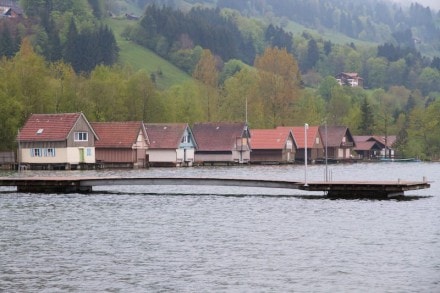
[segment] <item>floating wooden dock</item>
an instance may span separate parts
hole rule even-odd
[[[397,196],[403,196],[405,191],[425,189],[430,188],[430,184],[426,180],[420,181],[351,181],[309,182],[307,183],[295,181],[269,180],[242,179],[230,178],[217,178],[165,177],[132,178],[110,177],[55,177],[0,177],[0,186],[15,186],[18,192],[33,193],[89,193],[93,191],[93,187],[97,186],[122,185],[186,185],[199,186],[203,185],[214,186],[232,186],[249,187],[270,188],[293,189],[308,191],[322,191],[329,197],[346,197],[387,198]]]

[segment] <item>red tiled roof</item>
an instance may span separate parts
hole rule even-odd
[[[100,139],[95,142],[95,147],[100,148],[130,148],[136,143],[139,133],[143,126],[142,122],[95,122],[90,123]]]
[[[62,141],[66,140],[75,124],[82,114],[83,113],[66,113],[62,114],[32,114],[26,122],[22,129],[20,131],[18,138],[21,141]]]
[[[284,129],[282,128],[290,129],[292,132],[298,149],[304,149],[305,145],[305,130],[304,126],[295,126],[291,127],[284,126],[280,127],[277,127],[277,129]],[[316,141],[316,137],[319,137],[319,127],[317,126],[309,126],[307,132],[307,147],[308,149],[313,148],[317,145],[315,143]]]
[[[234,147],[236,143],[236,138],[242,138],[244,133],[247,129],[246,123],[223,123],[196,123],[192,128],[195,139],[198,146],[198,151],[231,151]]]
[[[253,129],[249,132],[251,132],[251,141],[252,149],[284,149],[287,141],[291,133],[290,129],[279,128],[281,129]]]
[[[170,124],[162,123],[149,123],[144,125],[145,126],[150,143],[149,148],[152,149],[177,149],[180,144],[185,130],[189,125],[185,123],[168,123]]]

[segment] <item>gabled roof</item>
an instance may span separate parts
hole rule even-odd
[[[296,143],[298,149],[304,149],[305,147],[305,130],[304,126],[283,126],[281,127],[277,127],[277,129],[289,129],[291,130]],[[307,149],[315,148],[316,137],[319,137],[319,127],[317,126],[309,126],[307,132]]]
[[[323,139],[324,146],[327,142],[327,147],[340,147],[342,144],[343,137],[347,136],[348,140],[346,143],[353,142],[354,145],[355,143],[353,137],[350,132],[348,128],[349,127],[343,126],[320,126],[319,129],[320,133],[323,138],[326,137],[326,139]],[[326,136],[325,132],[327,128],[327,134]]]
[[[373,139],[379,142],[385,146],[385,145],[388,147],[392,147],[395,143],[397,139],[397,136],[395,135],[381,136],[375,135],[370,138],[370,140]]]
[[[187,123],[146,123],[145,128],[150,142],[149,149],[175,149],[179,148],[185,129],[189,127]]]
[[[377,150],[381,150],[381,146],[375,141],[356,141],[355,139],[356,145],[356,146],[354,149],[354,150],[359,151],[364,151]]]
[[[142,131],[147,141],[146,133],[142,122],[131,121],[133,122],[95,122],[91,123],[93,128],[99,137],[99,140],[95,142],[95,148],[131,148],[137,141],[138,136],[140,131]]]
[[[353,136],[353,138],[356,143],[365,142],[372,138],[372,136],[370,135],[356,135],[358,136]]]
[[[291,130],[287,128],[281,128],[279,129],[254,129],[250,130],[252,139],[251,141],[252,149],[279,150],[284,149],[288,140],[290,136],[294,142],[293,136]]]
[[[359,75],[358,73],[354,72],[342,72],[337,75],[338,76],[343,76],[347,78],[358,79],[362,79]]]
[[[79,119],[82,116],[89,126],[96,138],[97,136],[88,122],[83,113],[65,113],[63,114],[32,114],[26,122],[22,129],[21,129],[17,139],[21,141],[63,141],[67,139],[71,131]]]
[[[192,128],[195,139],[198,146],[198,151],[231,151],[234,147],[236,143],[237,138],[248,137],[250,136],[250,134],[246,123],[223,123],[219,122],[217,123],[196,123]]]
[[[21,15],[23,14],[23,9],[18,5],[18,1],[4,0],[0,0],[0,14],[2,10],[5,14],[13,10],[16,14]]]
[[[394,135],[383,136],[377,135],[365,135],[363,136],[353,136],[354,141],[355,139],[356,144],[361,143],[359,142],[373,141],[377,142],[380,147],[384,148],[386,143],[388,147],[392,147],[396,141],[398,136]]]

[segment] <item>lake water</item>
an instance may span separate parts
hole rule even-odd
[[[117,186],[96,188],[92,194],[23,194],[8,188],[0,189],[0,292],[440,292],[440,163],[379,163],[373,164],[329,165],[332,180],[421,180],[424,176],[433,181],[431,189],[407,192],[408,200],[327,200],[319,193],[311,194],[296,190],[226,187],[160,186]],[[237,177],[259,179],[304,180],[304,166],[260,166],[158,169],[122,171],[26,172],[20,176],[78,176],[82,175],[169,176]],[[324,166],[308,166],[308,180],[323,180]],[[0,176],[16,176],[10,173],[0,173]]]

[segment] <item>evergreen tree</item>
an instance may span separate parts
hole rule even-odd
[[[374,122],[373,113],[371,107],[368,102],[366,97],[365,97],[362,102],[361,107],[361,122],[359,126],[359,130],[361,134],[366,135],[371,135],[373,134],[373,130]]]
[[[291,33],[286,33],[283,29],[278,27],[274,27],[273,25],[269,25],[267,29],[266,30],[265,36],[265,40],[271,48],[272,47],[276,47],[280,49],[286,49],[288,53],[292,53],[293,51],[293,37]]]
[[[440,70],[440,58],[438,57],[434,57],[431,63],[431,67],[436,69],[439,70]]]
[[[48,61],[54,62],[62,59],[62,46],[60,38],[54,22],[53,18],[50,18],[47,26],[45,27],[48,38],[46,46],[45,45],[44,55]]]
[[[5,25],[1,33],[0,42],[0,56],[13,57],[16,51],[15,48],[14,40],[11,35],[11,33],[7,25]]]
[[[103,17],[105,13],[105,8],[104,10],[105,4],[103,0],[88,0],[89,3],[93,10],[93,15],[97,18],[101,18]]]
[[[312,37],[308,42],[308,44],[307,55],[305,59],[303,71],[305,72],[311,69],[315,66],[319,59],[319,49],[317,45],[317,43]]]
[[[80,62],[82,57],[79,53],[78,47],[77,42],[78,44],[78,33],[76,25],[74,19],[72,18],[68,29],[67,38],[66,42],[64,46],[64,60],[69,63],[70,63],[76,72],[79,72],[80,66]]]

